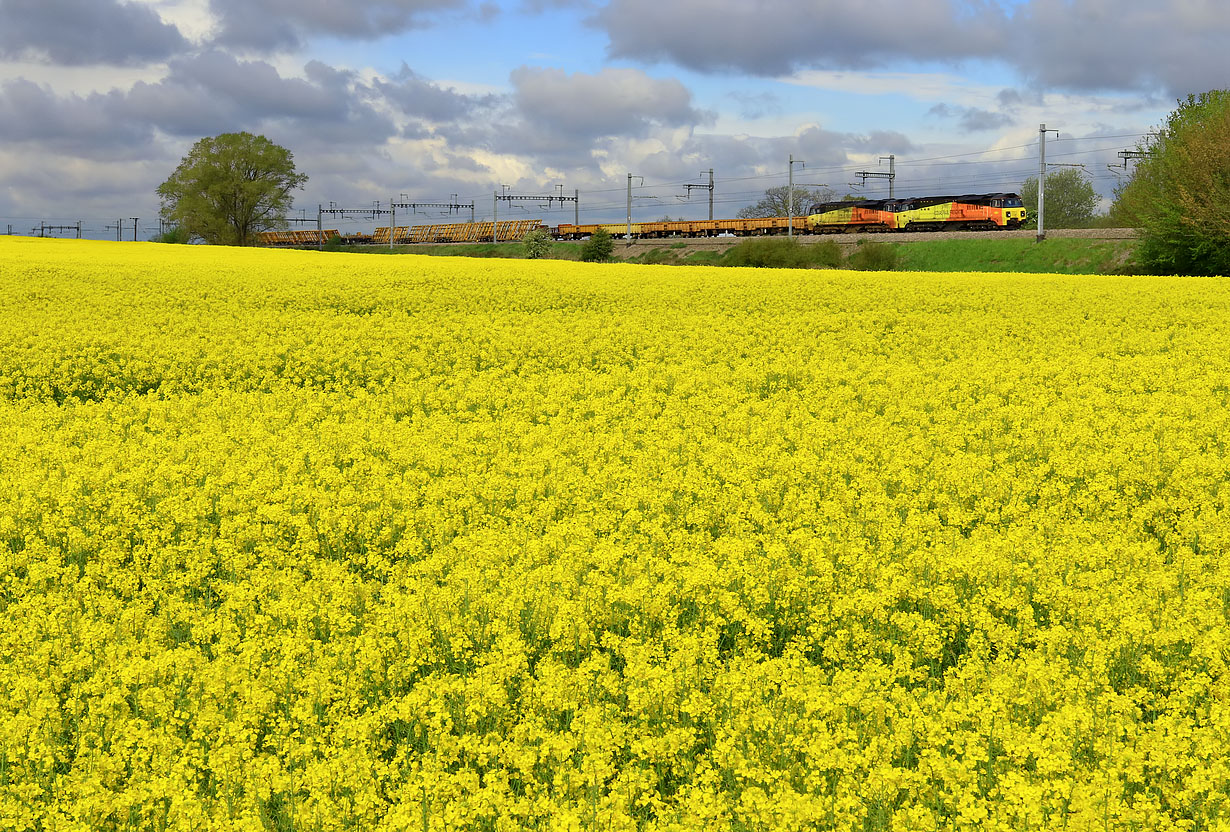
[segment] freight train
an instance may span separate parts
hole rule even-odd
[[[630,229],[627,223],[545,225],[539,220],[521,220],[497,222],[461,223],[376,228],[374,235],[352,234],[340,238],[346,243],[383,245],[396,244],[491,241],[494,233],[500,241],[519,241],[528,231],[542,229],[558,240],[582,240],[602,228],[615,237],[630,235],[637,240],[676,237],[748,236],[795,234],[964,230],[1008,230],[1020,228],[1026,220],[1026,210],[1019,195],[1011,192],[954,196],[935,196],[817,203],[806,216],[711,220],[672,220],[632,223]],[[338,235],[338,231],[273,231],[260,234],[261,244],[275,246],[315,245],[321,235],[325,240]]]

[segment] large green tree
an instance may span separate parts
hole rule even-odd
[[[303,187],[309,177],[296,171],[292,153],[262,136],[239,131],[199,140],[173,173],[157,190],[162,203],[162,216],[192,236],[211,244],[250,245],[258,232],[286,227],[285,216],[293,201],[291,192]]]
[[[1135,167],[1132,177],[1117,193],[1112,215],[1137,229],[1140,236],[1136,257],[1148,272],[1205,275],[1230,275],[1230,90],[1214,90],[1182,100],[1148,146],[1140,148],[1146,155]]]
[[[736,216],[739,218],[786,217],[789,209],[788,201],[790,190],[788,184],[767,189],[759,201],[740,210]],[[816,203],[833,200],[833,192],[826,188],[803,186],[794,186],[793,216],[803,216],[810,212],[811,206]]]
[[[1099,202],[1099,196],[1091,183],[1082,170],[1075,168],[1066,168],[1053,172],[1047,172],[1045,194],[1045,229],[1086,227],[1090,224]],[[1036,228],[1039,198],[1039,179],[1035,176],[1027,178],[1022,186],[1021,197],[1029,218],[1029,225]]]

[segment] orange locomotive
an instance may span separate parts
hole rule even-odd
[[[822,203],[813,206],[807,221],[815,233],[830,233],[852,231],[915,231],[1016,229],[1026,220],[1026,210],[1019,195],[1012,193],[996,193],[955,196],[934,196],[897,199]]]

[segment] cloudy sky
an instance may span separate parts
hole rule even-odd
[[[787,177],[787,157],[795,155],[795,181],[876,196],[887,194],[884,178],[860,184],[859,171],[887,172],[882,156],[895,155],[898,195],[1014,190],[1038,168],[1038,123],[1060,130],[1047,144],[1048,162],[1083,165],[1101,193],[1111,195],[1118,175],[1108,167],[1164,119],[1178,97],[1227,85],[1230,21],[1223,0],[922,0],[887,5],[837,0],[165,0],[0,0],[0,232],[27,233],[41,221],[83,224],[98,237],[118,218],[140,217],[142,238],[157,230],[157,188],[198,138],[241,130],[263,134],[294,152],[297,167],[311,178],[295,203],[314,218],[318,202],[358,208],[380,200],[475,202],[477,218],[490,218],[494,191],[541,194],[580,189],[582,221],[623,217],[628,173],[635,174],[635,217],[706,216],[708,192],[683,185],[704,182],[714,170],[716,216],[729,216]],[[573,208],[501,205],[501,215],[570,222]]]

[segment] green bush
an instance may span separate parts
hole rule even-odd
[[[152,238],[152,242],[171,244],[187,244],[192,242],[191,234],[182,226],[175,226]]]
[[[614,247],[614,242],[610,234],[605,229],[599,228],[591,235],[590,239],[583,244],[581,251],[581,260],[588,262],[606,262],[612,258]]]
[[[644,264],[665,265],[677,265],[680,261],[678,253],[674,251],[655,248],[633,259],[633,262]]]
[[[547,257],[552,247],[553,242],[549,233],[542,229],[535,229],[526,233],[521,241],[525,251],[525,257],[529,259],[538,259]]]
[[[829,239],[812,244],[802,244],[797,239],[767,238],[757,238],[741,242],[730,249],[722,259],[722,265],[773,268],[818,268],[839,266],[841,262],[840,246]]]
[[[899,249],[896,245],[880,242],[860,241],[846,262],[847,267],[856,270],[879,271],[890,271],[899,268],[901,257]]]
[[[719,252],[711,250],[700,250],[689,253],[682,259],[681,264],[688,265],[720,266],[725,264]]]
[[[1068,168],[1047,174],[1045,196],[1045,229],[1084,228],[1089,226],[1099,202],[1099,197],[1084,169]],[[1022,186],[1021,197],[1027,210],[1027,219],[1022,228],[1036,229],[1039,198],[1039,181],[1037,175],[1026,179]]]
[[[813,267],[824,268],[835,268],[840,266],[843,260],[842,247],[833,240],[822,240],[805,246],[809,252],[809,258]]]
[[[1230,275],[1230,90],[1215,90],[1181,100],[1151,144],[1140,148],[1145,155],[1135,166],[1131,180],[1118,190],[1111,216],[1138,229],[1139,241],[1136,254],[1140,271],[1157,274]]]

